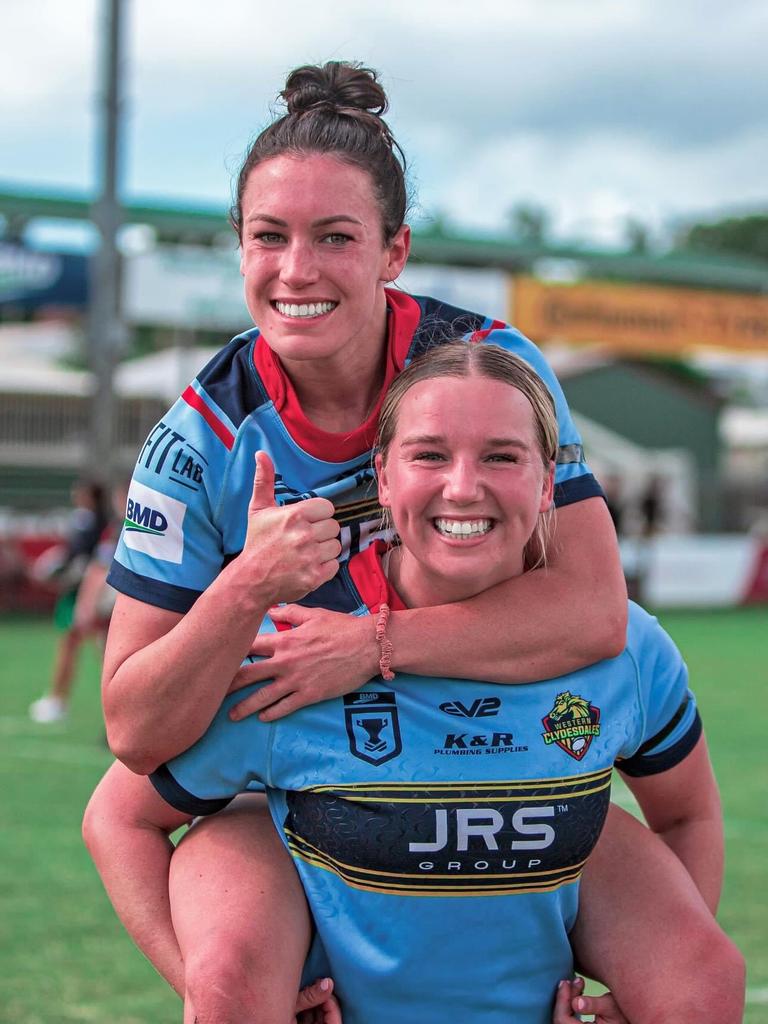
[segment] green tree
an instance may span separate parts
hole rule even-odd
[[[768,214],[754,214],[742,217],[731,217],[708,223],[695,223],[684,228],[679,238],[679,247],[707,251],[728,252],[751,256],[768,260]]]
[[[518,202],[509,212],[509,221],[514,236],[522,241],[533,242],[543,242],[549,232],[550,224],[550,217],[548,211],[542,206],[533,202]]]

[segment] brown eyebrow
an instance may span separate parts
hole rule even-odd
[[[445,438],[439,435],[414,435],[416,436],[407,437],[400,442],[400,447],[436,444],[441,444],[445,443]],[[514,438],[489,438],[487,442],[489,447],[498,448],[515,448],[527,451],[530,447],[524,441]]]
[[[340,214],[319,219],[311,223],[311,227],[315,228],[327,226],[334,223],[351,223],[362,227],[362,222],[357,219],[347,215]],[[267,214],[255,213],[246,218],[246,223],[250,223],[256,221],[261,221],[281,227],[287,227],[288,223],[283,220]]]

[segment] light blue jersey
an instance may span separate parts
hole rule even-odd
[[[549,1024],[556,983],[573,969],[568,935],[577,914],[580,873],[605,821],[614,762],[629,774],[646,775],[669,769],[686,757],[702,733],[681,655],[653,617],[631,605],[627,648],[620,656],[557,679],[515,686],[398,674],[391,684],[377,679],[351,695],[308,707],[270,725],[253,716],[234,724],[225,713],[244,693],[230,695],[202,740],[151,776],[156,789],[171,805],[192,815],[214,813],[252,783],[265,784],[273,818],[296,862],[348,1024],[444,1024],[445,1020],[505,1024]],[[358,614],[376,613],[382,600],[403,607],[386,583],[375,545],[353,558],[313,600]]]
[[[342,557],[363,549],[374,539],[383,535],[371,454],[383,392],[365,424],[346,434],[329,434],[307,420],[278,361],[256,327],[235,338],[205,368],[149,436],[137,462],[129,493],[125,524],[108,582],[116,589],[146,603],[184,613],[243,547],[254,472],[254,455],[259,449],[268,452],[276,469],[276,499],[281,505],[318,495],[332,500],[341,529]],[[564,505],[603,494],[583,459],[582,445],[558,382],[538,348],[508,325],[428,299],[388,290],[388,339],[385,386],[417,355],[454,338],[498,344],[531,363],[555,398],[560,434],[556,476],[555,504]]]

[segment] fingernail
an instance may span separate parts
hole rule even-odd
[[[319,988],[323,991],[327,991],[330,987],[330,980],[327,978],[323,978],[320,982]]]
[[[562,979],[558,984],[558,989],[562,989],[564,985],[568,984],[567,983],[565,979]]]
[[[586,1001],[580,997],[574,1000],[574,1005],[577,1012],[581,1012],[586,1009]]]

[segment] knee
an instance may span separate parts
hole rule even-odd
[[[226,929],[201,935],[193,948],[184,952],[186,990],[193,1003],[200,1024],[227,1024],[251,1019],[257,998],[255,980],[258,976],[259,958],[245,931]]]
[[[745,998],[745,961],[737,947],[714,923],[706,935],[691,935],[690,943],[675,970],[677,981],[672,995],[656,1006],[658,1013],[651,1016],[654,1021],[682,1024],[699,1024],[703,1020],[712,1020],[722,1024],[742,1024]]]
[[[745,996],[746,970],[744,957],[734,943],[724,933],[720,932],[717,936],[699,951],[696,959],[697,971],[697,987],[700,991],[699,1013],[705,1006],[708,1019],[716,1020],[721,1024],[741,1024],[743,1017]]]
[[[103,816],[101,812],[97,790],[91,797],[83,815],[81,830],[82,837],[85,845],[92,857],[96,856],[104,830]]]

